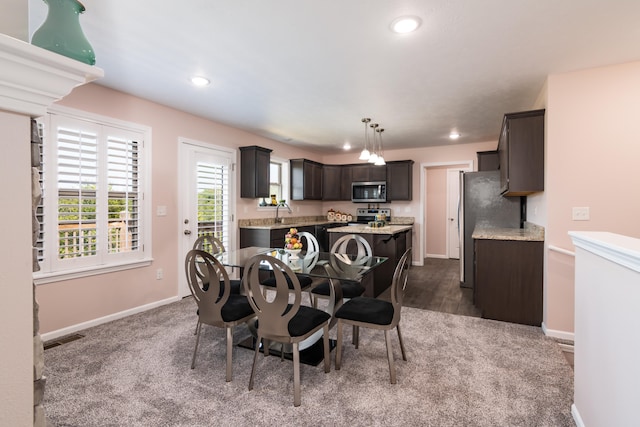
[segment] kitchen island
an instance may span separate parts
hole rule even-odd
[[[412,247],[412,225],[408,224],[396,225],[387,225],[383,227],[372,227],[362,224],[360,225],[352,225],[332,228],[328,230],[329,234],[330,245],[332,245],[341,237],[347,234],[358,234],[365,238],[371,246],[375,256],[387,257],[389,259],[376,269],[375,275],[368,275],[362,283],[365,288],[364,296],[372,297],[376,297],[386,290],[391,284],[395,267],[406,250]]]
[[[474,305],[481,310],[482,317],[492,319],[537,326],[541,326],[543,306],[543,270],[544,228],[531,223],[525,223],[525,228],[497,228],[477,227],[473,230],[475,267]]]

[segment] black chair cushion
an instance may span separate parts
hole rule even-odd
[[[235,279],[231,279],[230,282],[230,286],[231,290],[230,292],[233,296],[233,294],[237,295],[241,294],[241,290],[242,284],[241,280]],[[203,291],[207,291],[209,287],[209,283],[205,282],[203,285]],[[223,284],[223,281],[221,281],[221,284]],[[222,292],[220,292],[221,296]]]
[[[321,310],[306,306],[300,306],[298,311],[288,323],[288,329],[290,336],[295,337],[304,335],[323,323],[328,321],[331,316],[330,314]],[[259,329],[259,321],[255,320],[255,327]],[[291,309],[292,305],[290,303],[285,313]]]
[[[330,319],[331,315],[325,311],[306,306],[300,306],[298,311],[294,317],[288,322],[288,330],[291,336],[295,337],[304,335],[318,326]]]
[[[345,302],[334,315],[338,318],[380,325],[390,325],[393,318],[394,312],[393,306],[390,302],[374,298],[364,297],[356,297]]]
[[[301,275],[297,275],[301,288],[304,289],[310,286],[313,280],[308,276]],[[261,282],[261,285],[274,288],[276,287],[276,281],[275,277],[270,277]],[[293,284],[289,277],[286,277],[289,289],[293,289]]]
[[[364,293],[365,289],[360,283],[349,281],[341,281],[340,283],[341,289],[342,287],[343,298],[348,299],[354,298],[360,296]],[[312,291],[313,294],[323,295],[326,296],[330,296],[330,284],[328,281],[324,281],[316,286]]]
[[[229,296],[229,298],[222,308],[221,313],[222,319],[226,322],[230,322],[238,320],[250,315],[254,312],[246,296],[233,294]]]

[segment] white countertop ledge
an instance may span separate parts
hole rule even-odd
[[[618,234],[607,232],[583,232],[569,231],[568,233],[571,237],[575,246],[630,269],[640,273],[640,239]]]

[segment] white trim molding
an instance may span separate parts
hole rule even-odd
[[[179,301],[181,298],[177,296],[173,297],[136,307],[106,316],[98,318],[88,321],[73,325],[57,330],[42,334],[42,341],[46,342],[92,327],[123,318],[155,308]]]
[[[631,237],[607,232],[576,232],[570,231],[569,233],[575,246],[583,249],[603,258],[628,268],[640,273],[640,239],[636,239]]]
[[[105,72],[101,69],[69,58],[0,33],[0,109],[14,112],[34,117],[38,117],[45,114],[49,105],[70,93],[73,88],[103,77]]]

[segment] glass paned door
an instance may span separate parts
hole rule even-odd
[[[211,235],[219,239],[226,248],[233,248],[235,244],[235,227],[233,227],[233,194],[234,185],[231,171],[235,156],[233,152],[215,148],[199,143],[181,142],[181,176],[183,180],[181,187],[181,232],[182,248],[179,266],[180,294],[185,296],[190,294],[184,275],[184,259],[198,237],[204,235]]]

